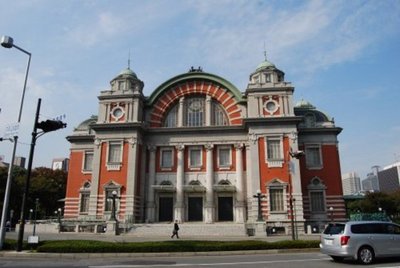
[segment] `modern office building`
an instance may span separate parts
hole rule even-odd
[[[358,193],[360,190],[361,192],[361,185],[360,178],[356,172],[352,172],[348,173],[342,174],[342,178],[343,194],[346,195],[352,195]]]
[[[363,191],[374,192],[379,191],[379,184],[378,177],[377,173],[374,173],[372,172],[367,174],[367,178],[363,180],[362,181],[362,189]]]
[[[390,193],[395,191],[400,190],[400,162],[396,162],[396,163],[389,165],[385,167],[380,171],[378,172],[379,190],[383,192]]]
[[[55,170],[63,170],[68,172],[69,163],[69,159],[67,158],[54,158],[52,162],[52,169]]]
[[[333,119],[303,99],[295,105],[293,100],[294,86],[285,80],[284,73],[266,59],[250,74],[247,88],[242,92],[226,79],[193,67],[187,72],[168,79],[153,90],[150,96],[143,95],[144,84],[129,67],[112,79],[108,90],[101,91],[98,97],[99,113],[83,121],[67,138],[70,143],[70,161],[64,215],[68,219],[93,219],[108,220],[113,210],[113,201],[116,201],[116,214],[120,222],[134,222],[161,223],[176,220],[187,223],[229,223],[246,224],[261,219],[268,227],[275,226],[290,232],[293,219],[298,230],[302,233],[307,226],[322,226],[331,219],[332,211],[335,219],[343,220],[345,216],[337,137],[342,129],[336,126]],[[257,194],[260,198],[260,216]]]

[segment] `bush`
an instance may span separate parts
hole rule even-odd
[[[271,243],[263,241],[178,241],[144,242],[110,242],[86,240],[59,240],[57,241],[43,241],[38,246],[36,251],[40,252],[69,253],[108,253],[119,252],[123,253],[140,252],[193,252],[216,251],[260,250],[277,249],[312,248],[319,248],[319,241],[305,241],[301,240],[293,241],[280,241]]]

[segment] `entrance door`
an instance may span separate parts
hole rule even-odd
[[[173,198],[171,197],[160,197],[159,200],[159,222],[169,221],[169,222],[173,221]]]
[[[221,221],[233,221],[233,201],[232,197],[218,197],[218,220]]]
[[[203,221],[203,198],[201,197],[189,197],[188,200],[188,221]]]

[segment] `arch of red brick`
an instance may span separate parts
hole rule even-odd
[[[229,119],[230,125],[241,125],[242,123],[241,110],[233,94],[226,89],[217,84],[206,81],[189,81],[183,84],[176,85],[165,92],[156,102],[153,107],[150,126],[153,127],[161,127],[163,119],[170,108],[178,102],[180,97],[192,95],[210,95],[214,100],[218,102],[224,107]]]

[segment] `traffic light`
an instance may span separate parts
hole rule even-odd
[[[37,123],[36,127],[43,130],[44,133],[54,131],[59,129],[64,128],[68,125],[59,120],[45,120],[47,121],[42,121],[38,123]]]

